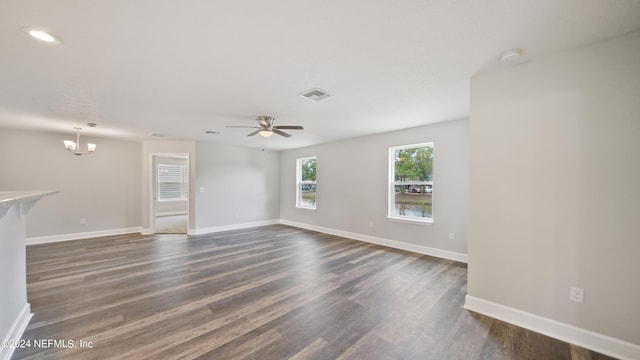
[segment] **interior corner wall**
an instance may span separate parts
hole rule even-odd
[[[135,142],[101,138],[81,137],[82,143],[91,142],[98,144],[96,152],[86,156],[74,156],[63,147],[63,140],[76,137],[74,133],[58,134],[1,128],[0,133],[0,191],[15,190],[60,190],[58,194],[45,198],[30,212],[26,226],[26,234],[28,238],[34,237],[61,236],[99,231],[138,228],[141,222],[139,189],[140,177],[140,144]],[[79,223],[81,218],[86,219],[86,224]]]
[[[197,226],[196,233],[214,232],[223,229],[229,229],[239,226],[277,221],[279,213],[279,152],[262,151],[258,149],[206,142],[197,142],[196,146],[197,152],[195,187],[196,217],[195,222]]]
[[[468,183],[468,139],[469,121],[464,119],[346,140],[281,152],[280,191],[280,218],[286,221],[351,233],[363,239],[372,239],[384,244],[389,240],[399,247],[409,249],[424,247],[452,252],[466,259],[467,249]],[[433,226],[387,220],[388,207],[389,147],[414,144],[426,142],[434,142]],[[317,156],[317,210],[310,210],[296,207],[296,158]],[[455,234],[450,240],[449,233]]]
[[[151,220],[156,215],[151,213],[151,203],[153,196],[153,188],[152,181],[153,167],[152,155],[188,155],[189,159],[189,175],[190,179],[196,179],[196,145],[195,141],[184,141],[158,140],[156,141],[146,141],[142,142],[141,160],[141,167],[137,170],[141,175],[140,190],[142,223],[143,233],[149,233],[152,227]],[[195,192],[194,181],[190,181],[189,194],[189,212],[188,231],[192,231],[195,227]]]
[[[640,346],[640,280],[639,241],[640,196],[640,33],[636,32],[616,39],[552,55],[499,71],[474,77],[471,82],[470,142],[471,146],[470,221],[468,295]],[[584,288],[583,304],[569,301],[569,286]]]

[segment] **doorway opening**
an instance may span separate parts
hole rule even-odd
[[[189,159],[188,155],[153,155],[153,193],[154,197],[152,213],[153,215],[155,233],[162,234],[187,234],[188,227],[189,205]]]

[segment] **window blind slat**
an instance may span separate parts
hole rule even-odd
[[[176,165],[158,164],[157,166],[158,200],[186,200],[188,197],[188,166],[180,165]]]

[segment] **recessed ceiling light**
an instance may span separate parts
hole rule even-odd
[[[513,49],[505,52],[500,56],[500,60],[503,62],[509,63],[514,62],[520,59],[521,59],[523,51],[520,49]]]
[[[59,38],[54,35],[44,31],[35,29],[26,29],[27,33],[34,38],[35,38],[41,41],[49,43],[60,43],[60,42]]]

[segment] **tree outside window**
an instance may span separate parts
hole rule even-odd
[[[432,214],[433,210],[432,204],[433,186],[433,143],[424,143],[390,148],[390,171],[389,204],[388,217],[392,218],[427,222],[431,222],[433,218]]]
[[[297,159],[297,187],[296,206],[302,208],[316,209],[316,157],[309,157],[307,158],[301,158]]]

